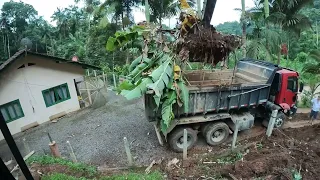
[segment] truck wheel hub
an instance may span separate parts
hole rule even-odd
[[[225,133],[222,129],[220,129],[216,131],[212,134],[212,139],[214,142],[218,142],[224,139]]]
[[[176,142],[178,147],[181,148],[183,148],[184,140],[183,141],[183,136],[179,138],[177,142]],[[191,143],[191,138],[188,134],[187,139],[187,148]]]
[[[281,127],[283,123],[283,119],[279,118],[276,118],[275,122],[275,126],[276,128]]]

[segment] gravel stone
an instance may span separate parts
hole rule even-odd
[[[63,157],[70,159],[70,155],[67,146],[67,140],[71,143],[75,154],[78,161],[96,165],[112,167],[127,166],[127,159],[124,147],[123,137],[127,137],[130,144],[132,156],[136,158],[134,163],[137,165],[149,165],[152,159],[157,160],[161,158],[164,154],[178,156],[166,147],[159,145],[152,123],[147,121],[145,117],[143,99],[128,101],[120,95],[116,95],[113,91],[108,91],[106,99],[107,103],[103,106],[99,108],[87,108],[67,115],[55,123],[46,123],[22,133],[17,134],[15,137],[16,142],[23,156],[26,154],[22,139],[25,138],[31,150],[33,150],[38,154],[42,154],[49,153],[49,139],[47,133],[50,133],[53,140],[57,142],[60,151]],[[12,155],[5,142],[0,142],[0,156],[4,159],[10,159]]]

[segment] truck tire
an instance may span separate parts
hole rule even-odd
[[[205,134],[206,142],[210,145],[212,146],[221,144],[226,141],[229,136],[229,128],[227,124],[223,122],[215,122],[217,123],[213,123],[207,126],[206,126],[204,134]]]
[[[187,131],[187,148],[188,150],[192,148],[195,144],[197,141],[197,131],[196,131],[191,128],[178,127],[169,134],[168,138],[168,142],[171,149],[176,152],[183,152],[183,139],[184,129],[188,130]]]
[[[286,117],[284,113],[283,112],[279,112],[277,115],[274,126],[274,128],[282,128],[283,124],[284,126],[285,117]],[[269,121],[269,119],[264,119],[266,120],[263,120],[262,124],[264,125],[262,126],[268,127]]]

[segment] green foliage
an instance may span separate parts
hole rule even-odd
[[[178,82],[177,84],[179,88],[180,91],[181,89],[181,96],[180,96],[182,103],[183,101],[184,112],[187,113],[188,113],[189,105],[189,92],[185,85],[184,86],[183,82],[179,81],[181,82]]]
[[[233,164],[238,161],[242,159],[243,158],[243,154],[240,152],[236,153],[232,153],[231,155],[223,157],[217,159],[217,163],[220,164],[226,165],[227,164]]]
[[[55,158],[51,156],[31,156],[27,161],[28,165],[29,164],[37,163],[46,165],[51,164],[55,164],[64,165],[68,167],[72,170],[78,172],[83,172],[88,173],[89,176],[93,176],[97,173],[97,169],[96,167],[81,163],[74,163],[68,160],[63,159],[59,158]]]
[[[108,177],[103,177],[99,180],[142,180],[140,179],[149,180],[162,180],[164,179],[162,175],[158,171],[147,174],[131,173],[120,175],[116,175]]]
[[[99,178],[97,179],[102,180],[142,180],[140,179],[149,180],[162,180],[164,179],[162,175],[157,171],[147,174],[141,173],[131,173],[120,175],[107,176]],[[52,174],[46,175],[41,178],[44,180],[88,180],[87,178],[81,177],[79,178],[71,176],[64,174],[59,173],[56,173]]]
[[[147,86],[153,82],[150,78],[145,78],[141,80],[140,80],[134,88],[134,86],[132,83],[131,86],[125,87],[124,88],[124,84],[127,85],[129,85],[129,82],[126,81],[121,84],[119,87],[124,89],[121,89],[121,95],[122,95],[129,100],[130,100],[141,97],[144,93],[145,94],[148,89]]]
[[[170,51],[165,51],[156,44],[158,36],[153,29],[144,29],[133,27],[125,31],[117,32],[113,38],[109,38],[107,45],[111,51],[120,48],[124,49],[122,44],[132,44],[133,42],[140,43],[144,41],[144,37],[148,39],[148,44],[144,44],[143,50],[139,51],[143,54],[133,60],[129,68],[130,72],[127,81],[122,83],[118,89],[118,92],[129,100],[141,97],[143,95],[148,92],[148,94],[153,94],[153,98],[156,105],[155,111],[161,112],[161,119],[162,131],[165,132],[174,118],[173,109],[174,104],[178,104],[181,108],[183,104],[186,111],[188,108],[188,91],[183,82],[183,78],[174,76],[174,66],[178,65],[174,63],[180,62],[176,56],[172,55]]]
[[[241,24],[239,22],[235,21],[231,22],[225,22],[216,26],[216,29],[221,32],[225,34],[231,34],[240,35],[238,36],[242,35],[242,31]],[[253,26],[249,25],[246,32],[248,33],[252,33],[253,29]]]
[[[41,178],[43,180],[87,180],[87,179],[83,177],[79,178],[71,176],[69,176],[65,174],[57,173],[53,173],[55,174],[46,175]]]
[[[260,150],[263,148],[263,144],[261,143],[257,143],[256,146],[257,149]]]
[[[164,90],[166,87],[170,88],[172,87],[169,87],[170,80],[172,80],[173,74],[172,62],[169,58],[167,61],[160,65],[157,69],[153,70],[150,76],[153,79],[151,80],[155,83],[148,84],[148,88],[153,90],[156,93],[154,94],[160,98],[161,98],[162,95]]]
[[[140,26],[136,26],[132,28],[131,28],[127,31],[117,31],[114,36],[115,37],[109,37],[106,47],[107,51],[113,51],[129,44],[130,44],[132,48],[134,43],[133,41],[137,41],[135,40],[141,41],[141,39],[139,39],[139,34],[143,28],[139,27]],[[140,48],[142,48],[141,46]]]
[[[302,176],[299,171],[298,171],[294,169],[295,170],[291,170],[292,175],[293,179],[294,180],[302,180]]]
[[[164,132],[166,132],[167,128],[169,127],[171,122],[174,118],[173,109],[173,105],[176,103],[177,95],[175,91],[170,91],[169,94],[168,92],[164,98],[165,99],[162,105],[161,115],[162,119],[161,124],[161,130]]]
[[[311,106],[312,93],[309,91],[304,91],[301,97],[301,101],[299,105],[301,107],[306,108],[310,108]]]

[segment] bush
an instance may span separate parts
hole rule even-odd
[[[304,91],[301,98],[301,102],[300,106],[302,107],[306,107],[310,108],[311,107],[311,103],[312,93],[309,91]]]

